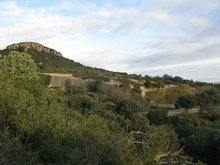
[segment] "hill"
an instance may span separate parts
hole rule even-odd
[[[4,55],[8,54],[11,50],[15,50],[21,52],[26,52],[31,55],[31,56],[37,64],[40,72],[45,73],[64,73],[71,74],[75,77],[86,79],[95,79],[100,78],[106,81],[108,81],[112,79],[116,79],[122,82],[122,83],[139,84],[145,85],[150,88],[156,87],[164,87],[165,85],[169,85],[188,84],[192,86],[200,86],[213,85],[203,82],[194,82],[191,80],[185,80],[182,78],[177,76],[173,77],[168,75],[164,75],[163,77],[157,77],[159,76],[154,77],[138,75],[134,74],[130,74],[118,72],[114,72],[98,68],[89,67],[64,57],[63,57],[61,53],[55,50],[34,42],[22,42],[7,46],[5,50],[0,50],[0,54]]]
[[[2,56],[6,55],[13,50],[21,52],[27,52],[37,64],[39,72],[52,76],[50,87],[57,87],[59,86],[63,88],[67,84],[67,80],[72,85],[74,81],[78,82],[78,79],[91,80],[95,80],[100,79],[109,84],[109,85],[124,86],[128,86],[138,91],[144,96],[148,93],[150,96],[150,100],[155,102],[157,100],[153,99],[152,93],[154,95],[160,93],[168,92],[174,88],[176,88],[181,85],[188,85],[190,90],[196,92],[193,88],[200,90],[208,89],[214,85],[203,82],[195,82],[191,80],[186,80],[178,76],[173,77],[169,75],[165,75],[162,77],[157,76],[155,77],[145,76],[134,74],[130,74],[110,71],[102,69],[85,66],[84,65],[64,57],[63,57],[61,53],[56,50],[35,42],[20,42],[22,43],[17,43],[7,46],[5,50],[0,51],[0,53]],[[164,91],[156,90],[163,87]],[[68,76],[67,78],[65,74],[72,75],[72,77]],[[199,88],[204,88],[202,89],[197,89]],[[172,100],[176,99],[177,95],[176,97]],[[55,76],[59,74],[59,76]]]
[[[113,72],[102,69],[94,68],[85,66],[79,63],[64,57],[57,51],[37,43],[30,42],[26,42],[24,43],[20,43],[14,44],[7,46],[5,50],[0,51],[0,54],[4,55],[8,54],[11,50],[15,50],[21,52],[26,52],[31,55],[31,56],[37,64],[38,66],[39,71],[43,73],[69,73],[74,75],[74,77],[78,77],[86,79],[91,78],[100,78],[100,77],[104,78],[111,77],[117,75],[117,77],[121,75],[123,75],[123,73],[121,73]]]

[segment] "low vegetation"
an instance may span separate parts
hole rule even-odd
[[[48,59],[50,57],[40,52],[27,52],[31,54],[14,51],[10,52],[3,52],[4,55],[0,58],[0,164],[47,164],[116,165],[123,165],[184,164],[220,164],[220,115],[218,107],[220,103],[220,92],[213,86],[209,84],[189,81],[178,77],[165,76],[161,78],[144,77],[136,75],[128,75],[96,69],[88,68],[69,60],[59,57]],[[43,75],[39,72],[69,72],[80,77],[88,78],[92,75],[96,80],[84,84],[67,87],[64,92],[58,89],[47,89],[51,76]],[[169,109],[162,109],[160,105],[170,105],[174,108],[175,103],[180,107],[188,109],[195,107],[200,108],[201,113],[194,115],[187,114],[178,116],[167,117]],[[134,88],[130,88],[131,79],[144,81],[146,86],[154,90],[148,92],[144,98],[141,94],[140,85],[134,84]],[[115,76],[122,81],[121,85],[109,85],[105,83],[107,79]],[[211,86],[212,89],[198,91],[197,87]],[[165,88],[166,84],[175,85],[170,88]]]

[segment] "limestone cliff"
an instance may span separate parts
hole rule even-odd
[[[42,52],[43,50],[43,52],[55,55],[62,57],[62,54],[59,52],[53,49],[47,47],[35,42],[19,42],[21,43],[17,43],[7,46],[6,49],[11,50],[20,50],[18,49],[25,51],[32,49],[36,50],[40,52]]]

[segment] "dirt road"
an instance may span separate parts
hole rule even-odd
[[[186,114],[186,113],[185,109],[175,109],[177,110],[172,110],[168,111],[168,116],[175,116],[183,114]],[[187,114],[196,114],[199,112],[199,108],[192,108],[194,109],[189,109],[187,112]]]

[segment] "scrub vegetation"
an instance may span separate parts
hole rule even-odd
[[[100,69],[87,67],[68,59],[32,50],[25,52],[2,50],[0,61],[0,164],[6,165],[15,164],[68,164],[91,165],[125,165],[188,164],[220,164],[220,93],[216,85],[188,80],[167,75],[160,77],[154,77],[112,72]],[[52,77],[42,74],[43,72],[60,73],[70,73],[77,77],[94,80],[86,83],[68,86],[64,90],[47,88]],[[168,116],[168,112],[174,109],[184,109],[186,113],[176,116]],[[113,79],[119,81],[120,85],[110,85],[106,83]],[[199,113],[192,115],[188,112],[193,108],[197,108]],[[147,89],[146,95],[142,96],[141,85]]]

